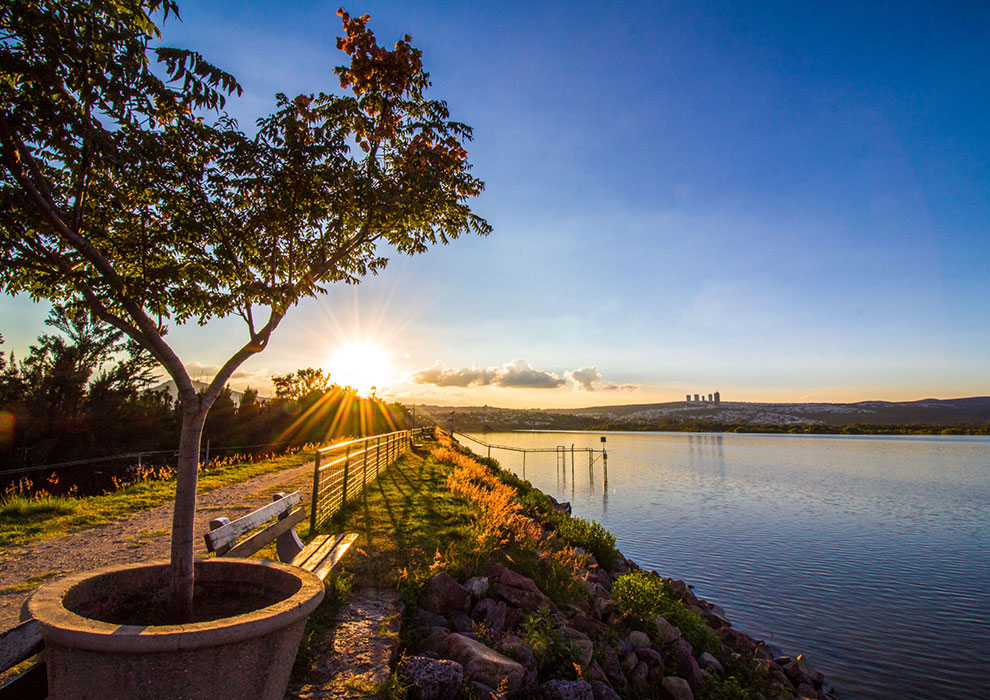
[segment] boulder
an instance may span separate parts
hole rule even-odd
[[[489,631],[495,635],[499,635],[506,629],[506,619],[507,607],[505,602],[495,600],[488,598],[482,598],[475,607],[473,613],[473,618],[487,627]]]
[[[634,691],[641,696],[645,696],[650,692],[649,667],[644,663],[640,661],[628,675],[629,683]]]
[[[481,576],[469,578],[465,583],[464,587],[470,594],[476,598],[482,598],[487,595],[490,588],[490,583],[487,577]]]
[[[432,576],[425,582],[421,594],[421,607],[430,612],[440,615],[447,616],[466,611],[467,607],[470,602],[470,593],[449,575],[443,571]]]
[[[537,611],[544,607],[548,607],[552,610],[557,609],[550,599],[541,592],[523,589],[497,582],[494,586],[495,592],[510,604],[519,608],[530,611]]]
[[[695,700],[690,685],[685,679],[674,676],[667,676],[662,681],[661,685],[667,700]]]
[[[724,668],[720,662],[709,652],[703,652],[698,658],[699,665],[702,669],[710,671],[719,677],[724,676],[725,672]]]
[[[427,628],[430,627],[438,627],[436,626],[446,627],[448,623],[445,617],[422,609],[417,609],[414,615],[414,620],[419,626]]]
[[[713,629],[717,630],[726,627],[730,627],[731,623],[724,616],[717,613],[710,609],[709,610],[699,609],[698,612],[707,625]]]
[[[446,638],[450,635],[450,631],[445,627],[438,627],[433,627],[425,628],[422,634],[419,646],[422,650],[436,652],[440,649]]]
[[[462,634],[475,634],[476,630],[474,621],[469,616],[462,612],[453,615],[450,619],[450,626],[453,630]]]
[[[458,662],[463,666],[466,677],[470,680],[480,682],[492,688],[504,688],[510,691],[517,690],[522,684],[525,674],[525,668],[520,664],[477,641],[458,633],[452,633],[446,639],[440,650],[444,656]]]
[[[575,646],[579,652],[579,662],[582,667],[587,667],[591,662],[593,655],[594,645],[590,638],[582,632],[565,625],[559,628],[562,635],[567,642]]]
[[[620,696],[606,683],[599,681],[592,681],[592,688],[594,700],[621,700]]]
[[[610,683],[614,686],[620,687],[626,683],[626,679],[620,662],[620,658],[614,648],[609,643],[596,643],[595,648],[598,652],[601,663],[601,667]]]
[[[802,700],[818,700],[818,694],[814,687],[807,683],[801,683],[796,690],[796,695]]]
[[[716,631],[720,639],[730,650],[745,654],[751,653],[756,646],[754,641],[747,635],[730,627],[724,627]]]
[[[651,646],[651,642],[649,636],[643,632],[639,631],[633,631],[628,635],[627,640],[633,649],[642,648]]]
[[[443,659],[434,659],[421,656],[407,657],[399,667],[398,672],[399,679],[407,686],[409,700],[448,700],[456,697],[463,680],[464,674],[461,664],[454,661]]]
[[[669,584],[684,603],[691,607],[701,607],[701,601],[695,596],[690,587],[683,580],[667,579]]]
[[[540,685],[540,693],[543,700],[595,700],[592,685],[586,681],[551,680]]]
[[[675,641],[681,637],[681,630],[675,626],[663,617],[658,615],[655,619],[658,630],[658,635],[665,644],[669,644]]]
[[[694,691],[699,690],[703,683],[703,675],[698,663],[692,654],[690,644],[682,637],[664,648],[667,669],[686,680]]]
[[[584,633],[590,637],[598,637],[605,633],[607,627],[602,623],[575,606],[571,606],[570,611],[572,615],[568,624],[572,627]]]
[[[534,653],[531,646],[516,635],[506,635],[501,641],[499,645],[499,651],[510,658],[516,661],[525,667],[527,671],[536,669],[537,665]]]
[[[634,652],[639,660],[644,662],[652,669],[658,666],[662,668],[664,666],[662,657],[656,650],[650,647],[642,647],[636,649]]]
[[[475,681],[470,683],[470,687],[479,700],[503,700],[496,690],[480,682]]]
[[[810,680],[815,687],[820,686],[824,680],[824,676],[810,665],[807,659],[804,655],[798,655],[797,659],[790,665],[795,667]],[[784,671],[787,672],[786,666]]]

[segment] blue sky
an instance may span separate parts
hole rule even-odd
[[[985,3],[650,3],[644,4],[369,2],[346,6],[352,14],[371,13],[371,26],[384,45],[409,31],[433,79],[433,95],[448,100],[453,116],[476,129],[469,159],[488,187],[474,207],[495,227],[491,237],[464,239],[416,258],[398,258],[379,277],[301,305],[292,312],[265,353],[250,361],[234,385],[264,385],[267,374],[330,364],[336,347],[357,337],[385,345],[390,359],[379,384],[406,400],[539,407],[682,400],[685,393],[720,391],[727,400],[842,401],[990,395],[990,70],[990,9]],[[183,22],[165,25],[165,42],[194,48],[239,77],[247,92],[229,107],[245,128],[273,107],[273,94],[336,90],[330,68],[343,60],[332,45],[340,24],[329,3],[202,2],[182,5]],[[171,337],[182,357],[205,375],[236,348],[237,320],[175,330]],[[19,354],[41,329],[45,311],[24,300],[2,299],[0,331]]]

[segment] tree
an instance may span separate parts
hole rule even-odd
[[[170,607],[179,620],[191,614],[193,583],[193,523],[200,442],[207,412],[238,365],[265,348],[290,306],[336,282],[354,283],[388,264],[383,245],[411,255],[469,232],[487,234],[491,229],[466,203],[484,187],[471,173],[463,145],[472,135],[469,127],[450,120],[445,102],[425,98],[429,77],[407,35],[390,50],[378,45],[365,16],[355,18],[340,10],[345,35],[336,42],[351,62],[336,69],[341,86],[354,94],[277,95],[277,109],[251,137],[222,111],[227,97],[241,92],[236,80],[191,50],[150,46],[160,35],[156,22],[179,15],[175,0],[9,0],[0,7],[0,279],[5,291],[89,311],[149,351],[177,384],[182,417],[171,551]],[[168,325],[235,315],[244,320],[247,340],[223,365],[202,393],[197,393],[182,362],[166,341]]]

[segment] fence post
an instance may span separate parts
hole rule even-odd
[[[381,436],[376,437],[376,446],[375,469],[375,473],[376,479],[380,473],[381,447]]]
[[[341,510],[346,505],[349,474],[349,467],[351,448],[349,443],[346,448],[343,475],[343,482],[341,506]]]
[[[368,455],[368,438],[365,438],[363,445],[362,475],[362,492],[366,489],[367,477]]]
[[[319,491],[319,479],[321,456],[319,448],[318,448],[315,455],[314,474],[313,486],[311,504],[310,535],[315,534],[317,522],[317,515]]]

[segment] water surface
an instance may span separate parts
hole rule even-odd
[[[523,447],[567,447],[562,471],[555,454],[527,454],[524,474],[536,487],[573,504],[575,514],[602,522],[617,538],[619,548],[641,566],[694,584],[696,593],[724,607],[734,626],[792,653],[802,652],[836,685],[842,698],[990,698],[990,437],[898,437],[645,433],[491,433],[476,436],[490,443]],[[569,446],[601,448],[600,435],[608,436],[607,486],[600,456],[590,467],[587,454],[577,451],[572,464]],[[490,455],[521,476],[522,454],[495,449]],[[486,454],[486,448],[467,442],[477,453]]]

